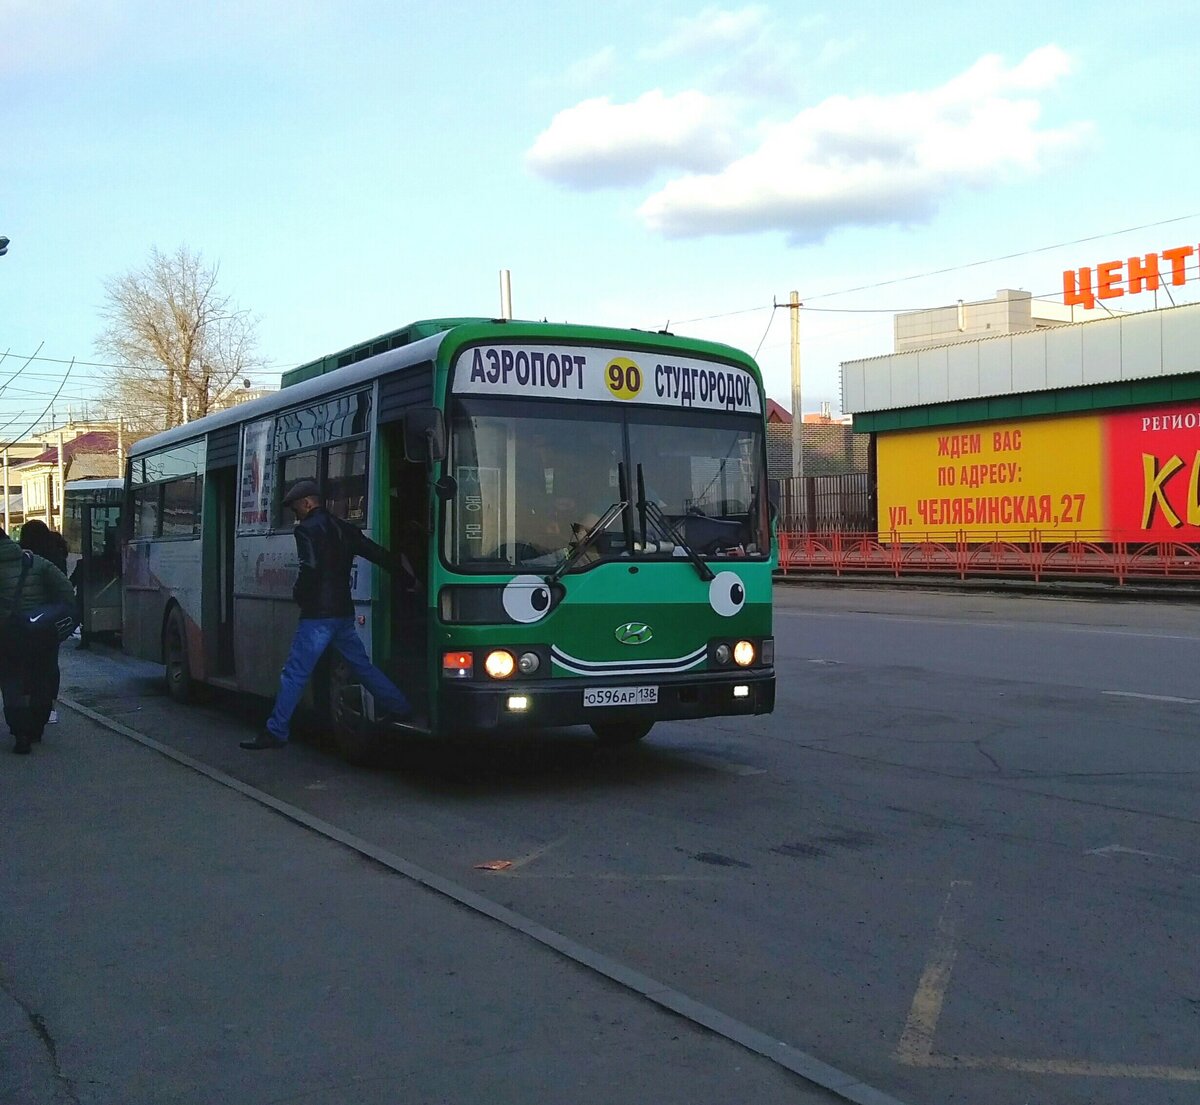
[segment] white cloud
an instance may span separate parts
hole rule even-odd
[[[528,168],[544,177],[569,186],[584,189],[645,183],[662,169],[705,171],[716,169],[727,162],[733,150],[729,117],[718,101],[693,90],[669,97],[660,90],[650,91],[631,103],[615,104],[607,97],[590,99],[558,113],[526,154]]]
[[[644,202],[638,212],[648,227],[670,238],[782,230],[793,243],[819,241],[839,226],[918,222],[927,219],[956,188],[984,186],[1009,173],[1038,173],[1047,155],[1077,146],[1090,130],[1087,123],[1056,129],[1038,128],[1041,109],[1037,100],[1012,95],[1047,89],[1070,70],[1070,58],[1055,46],[1037,49],[1014,67],[1006,68],[999,57],[988,56],[936,89],[884,96],[832,97],[767,130],[758,149],[718,171],[675,179]]]
[[[660,43],[642,50],[642,56],[649,60],[662,60],[705,52],[715,49],[727,52],[743,44],[757,40],[764,30],[768,13],[764,7],[755,5],[734,12],[710,6],[691,18],[677,20],[674,31]]]
[[[617,53],[614,47],[607,46],[573,64],[567,69],[566,79],[573,86],[586,86],[612,74],[616,67]]]

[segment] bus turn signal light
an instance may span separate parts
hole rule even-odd
[[[443,676],[448,678],[469,679],[473,676],[473,654],[468,651],[444,652],[442,662]]]

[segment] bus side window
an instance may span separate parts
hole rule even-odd
[[[365,526],[367,521],[367,438],[335,445],[326,449],[324,459],[325,477],[322,484],[326,508],[333,514],[355,525]]]
[[[305,479],[319,481],[319,452],[315,449],[286,456],[279,462],[280,478],[277,482],[274,509],[274,528],[286,528],[290,523],[290,519],[285,514],[281,500],[287,489],[300,480]]]

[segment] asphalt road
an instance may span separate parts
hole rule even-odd
[[[1200,606],[782,584],[777,591],[778,705],[772,717],[662,725],[633,750],[598,751],[582,731],[472,749],[406,748],[382,771],[354,769],[312,746],[251,755],[236,746],[260,719],[260,707],[221,700],[185,709],[164,698],[152,669],[114,655],[65,652],[65,695],[508,908],[909,1103],[1151,1105],[1200,1102],[1200,798]],[[491,861],[512,862],[503,872],[478,868]]]

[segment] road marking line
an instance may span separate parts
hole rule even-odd
[[[738,776],[747,776],[765,774],[767,770],[750,765],[729,762],[718,757],[706,754],[689,752],[678,755],[680,760],[723,773]]]
[[[569,839],[565,836],[546,844],[512,861],[510,867],[505,873],[510,875],[519,869],[540,858]]]
[[[1196,699],[1164,695],[1159,695],[1144,693],[1114,690],[1105,690],[1100,693],[1111,696],[1184,704],[1200,704],[1200,699]]]
[[[670,882],[718,881],[718,876],[671,874],[631,874],[611,872],[553,873],[541,873],[511,872],[505,871],[505,876],[526,880],[564,880],[585,879],[589,881]]]
[[[939,1069],[965,1069],[1010,1071],[1035,1074],[1194,1082],[1200,1082],[1200,1069],[1166,1066],[1092,1062],[1084,1060],[1028,1059],[1015,1058],[930,1055],[911,1065]]]
[[[910,1066],[928,1069],[991,1070],[1074,1077],[1098,1077],[1189,1082],[1200,1082],[1200,1069],[1173,1066],[1108,1063],[1071,1059],[1029,1059],[995,1056],[936,1055],[933,1050],[934,1036],[944,1002],[957,953],[957,940],[965,905],[964,894],[955,892],[957,887],[969,887],[972,883],[953,881],[944,901],[933,945],[917,988],[904,1030],[893,1056],[896,1060]],[[1130,851],[1114,845],[1112,849]],[[1110,850],[1101,848],[1096,854]]]
[[[1170,860],[1174,862],[1173,858],[1165,855],[1126,847],[1116,844],[1085,851],[1085,855],[1103,856],[1116,854]]]
[[[957,934],[965,897],[963,893],[956,893],[956,888],[971,886],[969,882],[953,881],[944,901],[938,921],[934,943],[919,981],[905,1026],[894,1055],[896,1059],[909,1065],[923,1065],[932,1057],[934,1037],[957,952],[956,946]]]
[[[580,966],[614,982],[637,995],[752,1052],[855,1105],[904,1105],[900,1100],[792,1045],[692,998],[686,994],[512,910],[453,881],[428,870],[259,789],[63,696],[58,701],[86,718],[272,810],[307,829],[364,856],[414,882],[531,939]]]

